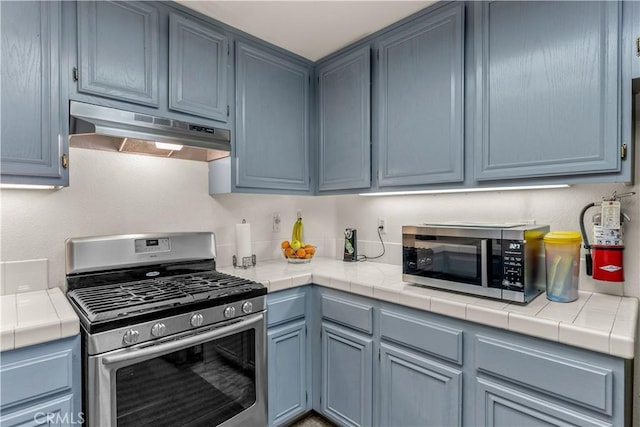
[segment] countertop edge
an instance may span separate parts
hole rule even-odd
[[[312,284],[417,309],[540,338],[625,359],[634,359],[638,316],[638,299],[633,297],[621,297],[580,291],[580,301],[572,305],[548,301],[543,293],[528,305],[521,306],[443,291],[422,290],[399,279],[392,284],[386,283],[381,285],[367,284],[366,280],[350,278],[348,274],[337,274],[325,267],[318,273],[311,264],[304,264],[299,272],[274,273],[268,274],[255,271],[239,271],[233,267],[220,269],[228,273],[242,276],[263,283],[270,293]],[[608,321],[593,328],[584,326],[591,312],[595,314],[606,314]],[[614,309],[606,312],[597,305],[601,299],[607,300]],[[264,261],[263,267],[281,266],[281,261]],[[341,261],[335,260],[339,269]]]
[[[1,296],[3,311],[8,308],[7,312],[3,313],[0,328],[0,352],[8,351],[78,335],[79,331],[79,320],[60,288],[49,289]],[[32,317],[36,312],[37,319],[30,318],[28,322],[21,322],[21,313],[30,312]]]

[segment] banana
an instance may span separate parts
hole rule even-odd
[[[292,232],[292,237],[291,241],[293,242],[295,241],[299,242],[303,247],[302,238],[303,230],[303,226],[302,219],[298,218],[296,222],[294,224]]]

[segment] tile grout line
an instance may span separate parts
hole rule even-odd
[[[575,321],[586,307],[591,299],[593,295],[593,293],[590,293],[589,297],[587,299],[576,315],[571,324],[572,325],[573,325]],[[616,312],[617,314],[617,311]]]

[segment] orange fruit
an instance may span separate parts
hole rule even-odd
[[[309,259],[313,256],[311,254],[307,253],[304,257],[304,259]]]
[[[287,240],[283,241],[282,240],[281,247],[282,249],[286,249],[290,247],[290,245],[289,241],[285,241]]]
[[[286,248],[284,252],[286,257],[290,257],[294,256],[294,250],[289,247],[287,248]]]
[[[296,256],[300,258],[304,258],[306,254],[306,253],[305,249],[301,248],[296,251]]]
[[[311,247],[309,248],[305,248],[305,250],[307,253],[308,254],[314,255],[315,253],[315,248]]]

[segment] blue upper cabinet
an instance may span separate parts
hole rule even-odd
[[[482,180],[525,178],[617,172],[621,168],[619,126],[619,63],[621,2],[497,2],[484,2],[477,8],[475,36],[476,82],[477,98],[475,108],[475,179]]]
[[[4,2],[0,3],[1,47],[1,66],[0,131],[2,183],[27,184],[40,184],[61,186],[68,185],[68,171],[65,167],[68,142],[64,137],[66,114],[60,90],[61,32],[61,4],[57,2],[27,2]]]
[[[170,15],[169,54],[169,109],[208,118],[223,122],[227,121],[227,73],[228,41],[224,34],[184,16],[173,13]]]
[[[370,48],[368,45],[353,52],[346,53],[323,64],[317,69],[319,89],[318,88],[319,110],[318,187],[319,191],[366,188],[370,186],[371,167],[370,158],[371,151],[370,124],[371,99],[370,94]]]
[[[377,101],[378,183],[378,187],[458,182],[463,181],[463,155],[464,133],[463,107],[464,103],[464,3],[456,3],[451,6],[438,9],[413,22],[400,27],[379,40],[378,57]]]
[[[235,186],[256,189],[310,192],[309,144],[310,66],[293,58],[254,44],[238,41],[236,45],[236,117]]]
[[[78,43],[79,91],[124,101],[157,107],[159,103],[159,85],[158,81],[159,63],[159,12],[152,2],[145,2],[79,1],[77,5],[78,11]]]
[[[629,27],[626,32],[627,40],[628,42],[625,46],[625,56],[632,57],[631,66],[631,76],[634,78],[640,78],[640,2],[634,1],[630,1],[623,4],[625,18],[625,22]],[[635,84],[639,86],[634,88],[636,92],[640,90],[640,81]]]

